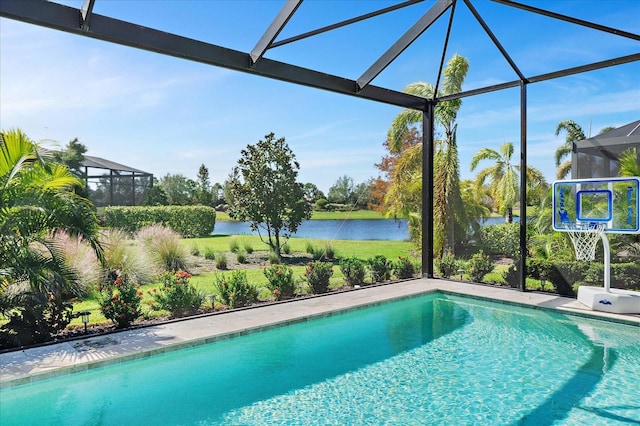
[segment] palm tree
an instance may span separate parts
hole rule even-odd
[[[568,176],[571,170],[571,160],[563,161],[565,157],[569,156],[572,152],[573,148],[573,143],[586,139],[586,137],[582,129],[578,124],[571,120],[566,120],[559,123],[555,132],[555,136],[558,136],[563,129],[566,133],[565,142],[555,151],[555,161],[557,169],[557,179],[563,179]]]
[[[484,169],[479,172],[476,178],[476,186],[479,192],[484,186],[488,178],[489,182],[489,192],[496,204],[497,209],[500,214],[506,214],[506,221],[511,224],[513,217],[513,207],[519,200],[520,194],[519,187],[519,180],[520,166],[513,164],[512,159],[514,148],[513,143],[508,142],[501,145],[499,151],[489,148],[484,148],[479,151],[472,157],[471,166],[473,172],[481,160],[490,160],[496,163]],[[544,177],[540,171],[532,167],[527,167],[527,181],[529,186],[536,186],[544,182]]]
[[[636,147],[631,147],[622,152],[619,158],[620,170],[619,174],[622,176],[635,177],[640,176],[640,163]]]
[[[459,182],[459,162],[457,149],[455,120],[462,103],[460,99],[437,103],[434,113],[436,123],[441,126],[444,134],[441,140],[437,141],[434,162],[434,252],[439,255],[446,250],[454,251],[456,222],[464,221],[464,212],[462,205]],[[421,170],[421,162],[407,161],[404,163],[412,165],[413,169],[411,173],[404,172],[405,179],[392,180],[391,187],[386,199],[388,205],[397,205],[409,200],[417,204],[408,204],[396,211],[410,212],[412,218],[420,213],[420,198],[414,195],[401,197],[397,194],[408,191],[414,191],[421,186],[422,175]],[[468,70],[468,61],[463,57],[456,54],[448,63],[444,71],[443,85],[439,95],[448,95],[460,92]],[[405,135],[411,126],[422,121],[422,112],[406,108],[394,118],[388,136],[392,150],[399,151]],[[433,98],[435,90],[431,84],[418,82],[406,86],[403,92],[427,98]],[[421,159],[422,145],[420,144],[406,151],[406,155]],[[421,219],[410,223],[413,226],[421,226]],[[412,234],[421,235],[421,230]],[[405,180],[410,175],[410,181]]]
[[[98,223],[90,202],[73,191],[74,186],[83,186],[82,181],[72,174],[66,166],[48,161],[39,155],[38,146],[19,129],[14,129],[0,133],[0,311],[9,315],[9,321],[2,329],[18,329],[33,333],[25,339],[37,340],[46,334],[66,325],[70,313],[64,307],[65,300],[78,294],[78,273],[68,267],[61,249],[50,236],[62,229],[71,235],[81,237],[92,246],[98,257],[102,260],[102,251],[97,239],[98,233]]]

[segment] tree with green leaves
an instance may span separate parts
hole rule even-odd
[[[164,191],[167,197],[168,203],[170,205],[189,205],[193,204],[197,187],[197,183],[181,174],[168,174],[160,179],[159,185]]]
[[[251,229],[258,232],[262,241],[266,244],[280,257],[282,246],[297,230],[302,221],[311,217],[311,204],[305,200],[304,185],[296,181],[300,167],[293,152],[286,143],[285,138],[276,138],[274,133],[269,133],[265,138],[241,151],[241,157],[232,171],[227,184],[228,192],[229,214],[232,219],[250,222]]]
[[[80,237],[93,248],[99,259],[103,258],[98,238],[99,226],[90,201],[76,193],[72,188],[84,185],[66,166],[47,158],[19,128],[0,132],[0,310],[10,320],[0,328],[0,340],[13,340],[13,343],[26,344],[44,340],[67,325],[71,319],[70,300],[81,293],[79,274],[66,262],[60,243],[52,236],[57,232],[66,231],[70,236]]]
[[[456,135],[457,131],[456,118],[462,103],[460,99],[438,102],[434,111],[434,119],[443,133],[441,138],[437,140],[434,161],[434,252],[437,256],[446,250],[454,252],[456,229],[462,229],[466,221],[460,190],[459,163]],[[421,183],[422,175],[421,171],[422,143],[405,150],[397,161],[403,165],[402,170],[394,170],[391,184],[385,202],[391,212],[402,212],[408,216],[410,227],[421,226],[421,200],[421,195],[414,192],[422,189]],[[444,71],[443,86],[437,95],[444,96],[460,92],[469,67],[467,59],[456,54],[449,61]],[[405,109],[394,118],[388,135],[390,148],[396,152],[400,151],[406,134],[413,125],[422,122],[422,111]],[[435,89],[430,83],[418,82],[406,86],[403,92],[430,99],[434,98]],[[413,237],[422,235],[421,229],[410,231]],[[409,157],[406,161],[401,158],[405,155]],[[404,205],[407,201],[412,204]]]
[[[570,157],[573,150],[573,143],[588,139],[580,125],[571,120],[564,120],[558,124],[555,132],[555,136],[559,136],[562,131],[566,132],[565,141],[560,147],[557,148],[554,157],[557,169],[557,179],[565,179],[571,172],[571,157],[567,160],[563,161],[566,157]],[[602,134],[614,129],[615,128],[609,126],[600,130],[598,134]]]
[[[506,223],[511,223],[513,219],[513,206],[520,201],[520,164],[514,164],[512,159],[514,151],[514,146],[512,142],[506,142],[500,146],[499,151],[489,148],[484,148],[480,150],[472,157],[471,164],[471,171],[475,170],[480,161],[488,160],[495,163],[480,171],[476,178],[476,188],[478,193],[481,193],[485,184],[489,179],[489,193],[493,200],[499,213],[506,216]],[[545,182],[542,173],[538,170],[532,167],[527,167],[527,183],[529,187],[535,187]]]
[[[213,198],[212,194],[208,168],[202,163],[198,171],[196,183],[195,201],[199,204],[207,206],[213,206]]]

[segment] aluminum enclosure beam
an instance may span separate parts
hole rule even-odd
[[[438,19],[452,4],[454,0],[438,0],[436,4],[433,6],[402,36],[367,70],[363,74],[357,81],[358,86],[361,90],[366,86],[378,75],[412,43]]]
[[[123,21],[97,14],[91,14],[91,31],[83,31],[79,22],[79,10],[61,4],[45,1],[2,0],[0,4],[0,16],[71,33],[189,60],[312,87],[411,109],[424,110],[428,102],[426,99],[381,87],[371,86],[360,91],[356,90],[356,81],[264,58],[252,66],[249,54]]]
[[[256,63],[261,58],[290,19],[301,4],[303,0],[287,0],[285,4],[281,10],[265,32],[257,44],[251,52],[252,63]]]

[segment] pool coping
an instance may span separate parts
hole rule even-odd
[[[356,290],[261,306],[254,309],[231,311],[220,314],[140,328],[49,345],[0,354],[0,389],[9,388],[50,378],[204,344],[282,326],[347,312],[356,309],[437,292],[447,295],[453,295],[558,312],[590,318],[600,319],[640,327],[640,315],[624,315],[593,311],[574,299],[547,293],[531,292],[521,292],[510,288],[438,279],[422,278],[373,286],[366,286]]]

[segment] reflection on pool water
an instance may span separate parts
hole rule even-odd
[[[0,424],[126,425],[131,424],[241,424],[250,425],[273,424],[453,424],[457,425],[550,424],[627,424],[640,422],[640,393],[635,390],[640,373],[639,327],[611,323],[445,295],[431,294],[230,339],[210,344],[1,390]]]

